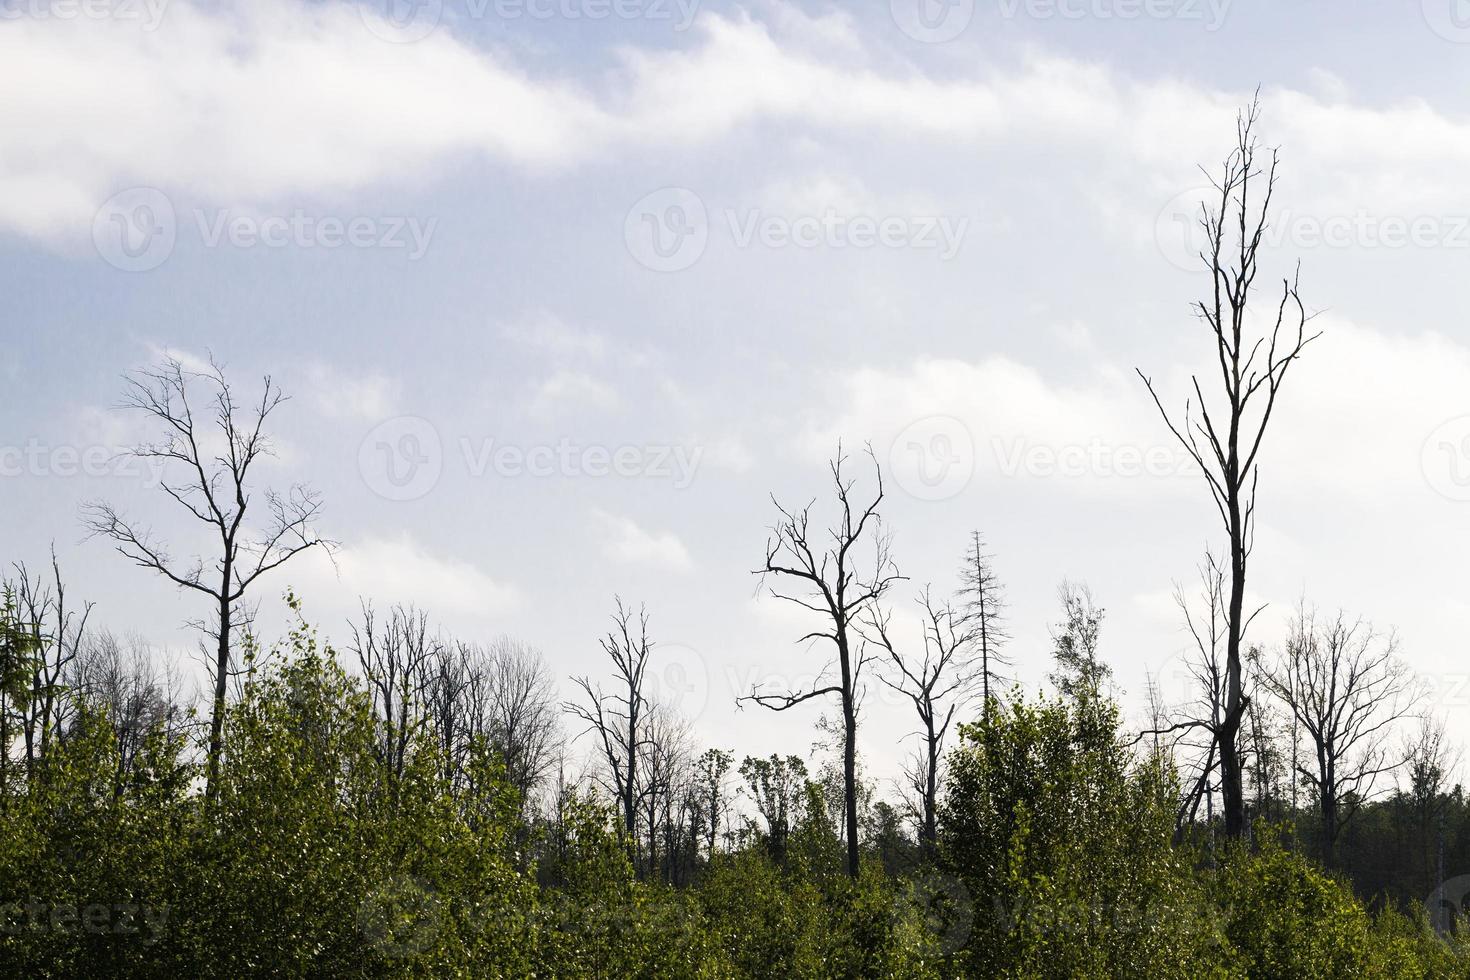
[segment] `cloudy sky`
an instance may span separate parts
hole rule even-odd
[[[1189,371],[1209,368],[1209,338],[1188,309],[1208,281],[1193,265],[1188,224],[1208,166],[1230,149],[1235,111],[1260,87],[1263,137],[1283,159],[1268,273],[1301,267],[1303,297],[1324,333],[1291,377],[1263,456],[1252,594],[1267,603],[1255,639],[1272,644],[1298,597],[1391,627],[1462,740],[1470,738],[1464,544],[1470,525],[1470,339],[1463,288],[1470,265],[1470,9],[1455,0],[1401,3],[1238,0],[910,0],[846,3],[689,0],[455,0],[357,4],[335,0],[0,0],[0,59],[13,83],[0,108],[0,351],[4,559],[42,563],[52,540],[76,593],[96,600],[96,619],[184,657],[198,604],[81,534],[78,506],[102,497],[140,516],[187,553],[194,540],[160,500],[155,475],[110,455],[149,431],[117,407],[123,374],[170,351],[187,360],[213,353],[246,391],[268,372],[294,397],[279,413],[277,453],[260,485],[310,481],[327,501],[323,530],[343,543],[337,564],[301,561],[265,581],[262,627],[279,628],[281,591],[292,585],[326,633],[340,638],[359,597],[417,602],[460,636],[518,635],[542,648],[559,677],[596,670],[614,594],[648,604],[667,682],[705,742],[748,752],[805,750],[819,710],[736,712],[733,696],[758,680],[799,683],[826,658],[793,642],[813,625],[757,588],[772,494],[793,504],[824,495],[826,457],[869,441],[888,475],[886,515],[906,582],[894,594],[900,618],[923,583],[948,593],[969,530],[985,532],[1011,599],[1012,654],[1023,682],[1043,682],[1060,580],[1087,581],[1107,611],[1103,649],[1131,706],[1151,671],[1177,691],[1186,639],[1171,595],[1220,536],[1201,477],[1182,466],[1133,369],[1141,367],[1181,404]],[[863,747],[879,775],[892,772],[910,722],[901,705],[873,695]]]

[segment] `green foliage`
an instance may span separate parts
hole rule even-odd
[[[1019,698],[961,729],[961,745],[951,758],[950,794],[941,810],[941,848],[947,866],[975,898],[973,933],[960,963],[972,976],[1198,976],[1181,965],[1216,960],[1224,942],[1207,917],[1199,914],[1206,901],[1184,860],[1170,845],[1173,814],[1167,774],[1155,763],[1134,766],[1131,753],[1118,742],[1116,708],[1099,698],[1030,704]]]
[[[876,806],[860,876],[846,875],[839,830],[820,786],[795,756],[746,761],[741,770],[764,824],[750,846],[712,854],[685,889],[639,880],[613,810],[598,797],[566,791],[552,817],[532,828],[496,754],[479,742],[453,773],[432,725],[416,729],[400,767],[388,763],[364,687],[303,622],[262,668],[255,656],[225,719],[223,766],[215,797],[203,796],[198,751],[157,723],[124,765],[113,720],[84,702],[43,764],[0,796],[0,977],[439,977],[702,978],[1175,977],[1301,977],[1466,978],[1470,952],[1435,935],[1424,918],[1389,909],[1372,916],[1346,887],[1262,832],[1257,851],[1224,849],[1210,866],[1192,849],[1173,846],[1171,776],[1156,760],[1138,758],[1118,739],[1116,708],[1095,697],[1029,704],[1019,698],[962,730],[941,823],[941,866],[927,866],[900,831],[897,812]],[[710,758],[711,799],[729,761]]]

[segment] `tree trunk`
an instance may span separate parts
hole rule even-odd
[[[1232,493],[1228,501],[1231,537],[1231,588],[1228,621],[1227,654],[1227,686],[1225,710],[1218,732],[1220,753],[1222,802],[1226,836],[1236,839],[1243,838],[1246,828],[1243,783],[1238,747],[1238,736],[1245,707],[1242,688],[1241,642],[1246,569],[1244,529],[1238,496]]]
[[[850,656],[844,630],[839,636],[839,649],[842,677],[842,703],[844,718],[844,790],[847,869],[850,877],[856,879],[859,874],[859,857],[856,776],[856,707],[851,674]]]
[[[929,726],[927,746],[928,750],[928,765],[926,779],[924,806],[924,824],[922,850],[931,855],[935,852],[937,843],[937,772],[938,746],[931,719]]]
[[[206,798],[212,800],[217,795],[228,675],[230,656],[229,637],[231,625],[231,604],[228,598],[219,598],[219,626],[215,684],[207,764]],[[229,571],[226,569],[223,592],[227,593],[229,584]]]

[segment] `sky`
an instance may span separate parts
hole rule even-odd
[[[94,622],[143,637],[188,671],[199,602],[83,535],[80,507],[107,499],[188,553],[201,546],[147,471],[116,451],[155,432],[120,407],[124,374],[171,354],[192,365],[212,354],[243,393],[268,374],[289,393],[258,488],[307,482],[321,492],[337,559],[301,558],[261,581],[261,633],[280,634],[286,588],[339,644],[360,601],[414,602],[463,639],[512,634],[540,648],[558,678],[599,673],[615,595],[647,606],[662,659],[658,680],[706,743],[748,754],[808,751],[820,706],[773,714],[734,703],[753,683],[807,684],[829,654],[795,641],[819,624],[763,594],[758,569],[777,500],[830,515],[827,463],[841,440],[864,490],[867,444],[885,472],[884,518],[904,581],[890,595],[898,630],[917,644],[916,593],[951,593],[970,530],[983,532],[1006,590],[1015,674],[1026,686],[1044,685],[1060,581],[1086,582],[1107,611],[1100,649],[1135,716],[1149,675],[1182,697],[1189,640],[1173,596],[1222,537],[1201,475],[1184,464],[1134,369],[1182,407],[1190,373],[1210,369],[1211,338],[1189,309],[1206,287],[1187,220],[1234,137],[1234,113],[1260,90],[1262,139],[1282,160],[1264,280],[1300,271],[1302,296],[1322,334],[1290,375],[1263,451],[1250,598],[1265,605],[1251,638],[1272,648],[1299,600],[1390,629],[1459,742],[1470,740],[1464,539],[1470,527],[1470,337],[1463,290],[1470,259],[1470,7],[1460,0],[1394,3],[1234,0],[915,0],[850,3],[684,0],[250,0],[0,0],[0,59],[13,83],[0,106],[0,536],[2,560],[43,564],[53,543],[74,595],[95,601]],[[911,747],[911,708],[873,686],[859,743],[874,776],[887,780]]]

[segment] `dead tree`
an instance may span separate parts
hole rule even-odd
[[[40,759],[44,758],[63,727],[70,704],[66,698],[64,678],[76,661],[85,635],[92,604],[84,602],[80,611],[68,606],[66,588],[53,547],[49,584],[30,573],[24,564],[16,564],[15,596],[20,617],[31,631],[35,655],[22,726],[27,769],[34,771]]]
[[[245,522],[253,500],[250,481],[254,464],[273,452],[264,426],[286,397],[267,375],[259,399],[244,407],[238,403],[221,367],[213,359],[203,371],[186,370],[176,358],[166,357],[160,366],[129,376],[123,405],[143,413],[163,428],[162,441],[134,446],[130,455],[159,462],[180,475],[178,482],[161,482],[161,488],[174,503],[205,528],[217,554],[208,570],[203,556],[178,562],[148,528],[135,524],[104,501],[85,506],[83,520],[92,535],[110,539],[118,552],[139,566],[154,571],[179,587],[209,597],[216,622],[212,712],[207,758],[206,796],[212,797],[217,784],[226,693],[231,670],[232,612],[262,576],[312,547],[332,548],[314,529],[321,507],[319,494],[299,483],[283,494],[267,489],[263,494],[265,520],[253,528]],[[206,417],[196,420],[194,394],[200,386],[208,391]]]
[[[595,734],[606,768],[605,786],[618,802],[623,818],[623,830],[630,857],[636,857],[639,784],[638,761],[648,739],[648,700],[644,692],[644,681],[653,645],[648,633],[648,614],[641,606],[635,619],[631,610],[617,597],[613,629],[599,642],[614,666],[616,690],[611,696],[586,676],[572,678],[573,682],[583,695],[586,703],[564,702],[564,709],[587,726],[582,734]]]
[[[755,574],[792,582],[793,592],[771,591],[776,598],[796,604],[818,616],[824,625],[799,639],[831,642],[836,655],[838,675],[832,679],[830,661],[808,691],[764,693],[757,687],[736,703],[752,702],[777,712],[822,697],[837,697],[842,710],[845,829],[848,874],[855,878],[859,871],[858,810],[856,742],[861,671],[867,659],[857,626],[893,583],[902,579],[891,558],[889,538],[883,533],[878,509],[883,497],[882,473],[870,446],[866,452],[873,462],[877,487],[873,498],[865,506],[854,502],[854,481],[842,472],[846,459],[840,448],[829,466],[840,514],[837,523],[826,531],[828,540],[812,541],[811,502],[799,510],[790,510],[772,499],[781,517],[767,542],[765,564]],[[858,547],[871,539],[872,555],[863,568],[859,567]]]
[[[971,540],[961,568],[961,586],[957,594],[963,610],[959,620],[966,634],[964,638],[978,657],[983,712],[989,713],[992,698],[1003,679],[996,668],[1010,665],[1001,650],[1010,637],[1004,625],[1004,590],[994,570],[992,557],[986,553],[983,538],[978,530],[971,532]]]
[[[394,606],[385,621],[380,621],[370,603],[363,601],[361,607],[361,624],[349,624],[351,635],[350,648],[356,656],[369,694],[374,719],[378,729],[380,760],[396,782],[402,779],[413,741],[428,725],[431,685],[445,652],[444,644],[431,633],[427,614],[410,606]]]
[[[1202,206],[1201,223],[1207,240],[1201,258],[1213,281],[1207,298],[1195,303],[1195,311],[1212,335],[1219,375],[1218,398],[1207,401],[1199,376],[1192,376],[1193,396],[1186,401],[1182,419],[1177,420],[1165,410],[1151,379],[1138,372],[1168,428],[1202,471],[1230,544],[1225,667],[1226,695],[1223,715],[1216,730],[1227,835],[1238,838],[1246,831],[1244,789],[1237,741],[1246,707],[1242,681],[1242,644],[1249,620],[1244,611],[1247,564],[1254,541],[1258,454],[1288,370],[1315,336],[1304,333],[1308,317],[1299,296],[1297,276],[1284,280],[1271,324],[1261,335],[1246,331],[1277,172],[1277,152],[1261,163],[1254,129],[1259,110],[1256,102],[1237,119],[1236,149],[1226,158],[1220,176],[1211,178],[1215,199]]]
[[[1320,819],[1323,864],[1334,865],[1336,841],[1366,801],[1373,797],[1377,778],[1398,768],[1404,761],[1390,746],[1393,726],[1407,715],[1417,699],[1412,675],[1396,655],[1397,642],[1394,634],[1380,635],[1364,620],[1348,621],[1340,612],[1332,621],[1318,624],[1315,613],[1301,607],[1277,665],[1265,675],[1266,684],[1299,723],[1314,758],[1298,765],[1297,772],[1316,797]]]
[[[937,843],[937,796],[944,741],[957,710],[969,702],[983,679],[984,669],[969,659],[965,629],[961,618],[950,605],[938,606],[927,590],[918,598],[923,617],[922,656],[906,653],[894,644],[889,627],[891,616],[876,609],[871,611],[865,628],[888,655],[890,674],[879,676],[883,683],[910,701],[920,720],[921,751],[911,776],[919,796],[920,844],[926,853],[933,854]]]

